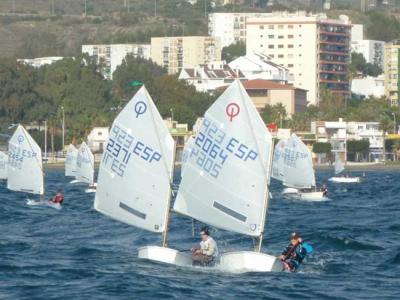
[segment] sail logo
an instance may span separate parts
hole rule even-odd
[[[229,121],[232,122],[234,118],[238,116],[240,112],[240,106],[238,104],[231,102],[233,103],[229,103],[226,107],[226,113],[229,118]]]
[[[18,143],[20,144],[24,142],[24,137],[21,135],[20,134],[17,138]]]
[[[147,104],[143,101],[138,101],[135,105],[134,110],[135,108],[136,118],[137,118],[141,115],[145,113],[147,110]]]

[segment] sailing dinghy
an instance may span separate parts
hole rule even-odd
[[[65,161],[65,176],[70,177],[76,177],[77,162],[78,150],[72,143],[68,147],[66,156]],[[79,181],[75,179],[69,183],[76,183]]]
[[[4,180],[7,179],[8,171],[8,155],[1,151],[0,152],[0,180]]]
[[[76,172],[75,179],[80,183],[88,184],[88,188],[84,190],[87,193],[96,193],[96,184],[94,181],[94,156],[86,143],[82,142],[81,146],[79,148],[77,157],[76,168]]]
[[[261,253],[261,247],[269,199],[269,188],[270,170],[272,162],[273,146],[272,137],[261,118],[254,105],[239,81],[234,81],[205,113],[205,117],[198,132],[189,158],[185,164],[182,179],[174,205],[174,211],[193,218],[215,227],[242,234],[258,239],[257,249],[253,251],[238,251],[221,254],[218,268],[225,271],[234,272],[259,272],[282,271],[282,263],[274,256]]]
[[[191,265],[191,257],[176,250],[167,247],[167,234],[169,218],[175,147],[174,141],[144,85],[135,95],[115,119],[112,126],[109,139],[103,155],[99,170],[98,183],[94,206],[96,210],[114,219],[135,227],[162,234],[163,238],[162,246],[148,246],[138,249],[138,258],[177,265]]]
[[[337,176],[345,170],[344,165],[342,161],[336,155],[335,159],[335,163],[334,166],[335,176],[330,178],[329,177],[329,181],[340,183],[359,183],[360,181],[360,177],[351,177],[343,175],[341,176]]]
[[[22,192],[31,194],[40,195],[40,201],[36,201],[31,199],[26,200],[28,205],[46,205],[60,209],[61,205],[57,203],[53,203],[44,200],[44,176],[41,150],[39,146],[24,128],[23,126],[19,125],[10,140],[8,145],[9,151],[9,159],[8,170],[7,187],[9,190]]]
[[[287,141],[285,141],[283,146],[278,143],[274,153],[272,177],[282,182],[287,188],[282,192],[285,194],[293,195],[305,200],[320,200],[325,198],[323,191],[316,191],[316,185],[315,174],[313,166],[311,152],[307,146],[294,133]],[[278,169],[279,169],[279,172],[273,172]],[[273,167],[276,163],[277,167]]]

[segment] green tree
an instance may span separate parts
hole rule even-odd
[[[246,53],[246,46],[244,42],[239,41],[234,44],[228,46],[223,48],[222,51],[222,60],[224,60],[228,63],[241,56],[244,56]]]

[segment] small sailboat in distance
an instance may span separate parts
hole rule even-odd
[[[338,175],[342,173],[345,169],[343,162],[342,162],[338,156],[335,156],[335,162],[334,166],[335,176],[328,179],[330,181],[340,183],[359,183],[360,181],[360,177],[352,177],[343,175],[339,176]]]
[[[259,272],[282,271],[282,263],[274,256],[261,253],[262,242],[269,200],[269,182],[271,170],[273,149],[273,142],[272,137],[248,95],[239,81],[234,81],[205,113],[204,119],[196,136],[191,154],[184,167],[184,172],[174,205],[174,211],[193,218],[207,224],[226,230],[250,236],[258,241],[255,251],[238,251],[221,254],[218,266],[222,270],[232,272]]]
[[[88,185],[88,188],[84,191],[87,193],[92,193],[96,192],[96,184],[94,181],[94,156],[87,144],[83,141],[79,148],[77,158],[76,169],[76,173],[75,177],[78,182],[83,183]]]
[[[78,149],[72,144],[71,143],[68,147],[66,156],[65,161],[65,176],[70,177],[75,177],[76,175],[77,167],[77,163]]]
[[[176,250],[167,247],[167,239],[175,149],[175,143],[144,85],[135,95],[115,119],[112,126],[109,139],[103,155],[99,170],[98,183],[94,206],[96,210],[114,219],[129,225],[157,233],[162,234],[162,246],[148,246],[138,249],[138,258],[147,259],[170,264],[183,265],[191,264],[191,257]]]
[[[44,200],[44,175],[41,150],[39,146],[24,128],[22,125],[19,125],[9,141],[9,161],[8,168],[7,189],[32,194],[40,195],[40,201],[36,201],[31,199],[26,200],[28,205],[48,205],[58,209],[62,207],[57,203],[54,204]]]
[[[0,152],[0,180],[4,180],[7,179],[8,173],[8,155],[1,151]]]
[[[283,192],[284,194],[293,195],[302,199],[309,200],[321,200],[325,198],[323,191],[316,191],[316,185],[315,172],[313,166],[312,158],[310,149],[298,138],[296,134],[292,134],[290,138],[285,142],[284,146],[280,148],[276,147],[275,150],[273,164],[277,163],[282,170],[280,173],[272,172],[272,177],[282,182],[287,187]],[[273,166],[273,170],[277,169]]]

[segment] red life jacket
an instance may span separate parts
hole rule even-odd
[[[60,193],[57,194],[57,195],[52,198],[52,202],[62,204],[62,203],[64,199],[63,195]]]

